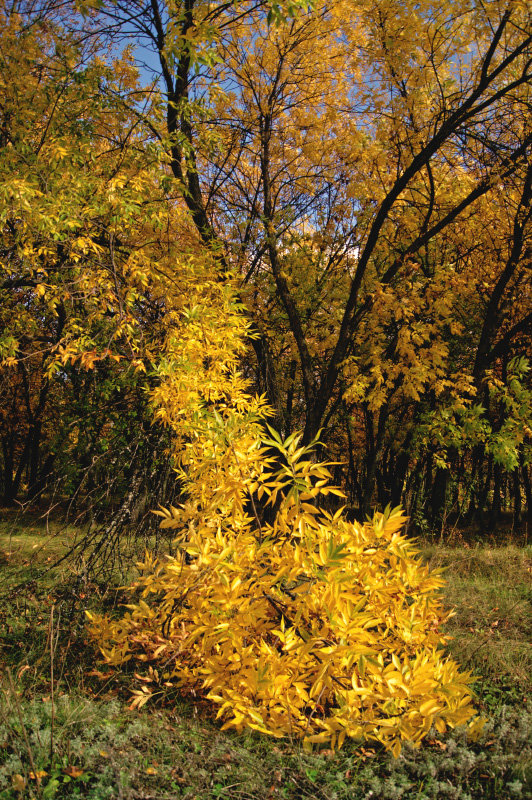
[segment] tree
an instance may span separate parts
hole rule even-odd
[[[73,30],[118,44],[135,37],[143,43],[137,59],[152,49],[150,103],[143,111],[129,89],[114,94],[160,148],[169,172],[167,187],[181,195],[204,245],[214,254],[219,276],[236,267],[241,277],[240,294],[252,323],[255,358],[246,368],[275,411],[275,424],[287,433],[303,426],[307,443],[324,427],[322,437],[342,460],[352,453],[347,481],[353,486],[352,500],[366,513],[372,503],[403,499],[432,496],[431,525],[442,516],[447,468],[434,466],[439,456],[433,443],[427,446],[425,415],[487,400],[473,372],[483,369],[464,354],[455,365],[463,298],[476,286],[474,240],[493,265],[492,280],[497,283],[500,243],[487,241],[479,221],[506,200],[499,187],[524,195],[530,150],[529,114],[530,64],[529,12],[525,3],[393,3],[374,0],[327,4],[275,26],[270,23],[296,8],[236,3],[209,6],[155,1],[147,5],[128,3],[83,4],[89,21],[72,23]],[[508,359],[526,353],[531,324],[523,309],[505,337]],[[477,307],[481,353],[498,329],[492,309]],[[515,275],[527,260],[525,213],[521,245],[514,253]],[[494,368],[501,369],[502,342],[492,353]],[[478,344],[464,336],[462,343],[469,353]],[[470,440],[478,456],[481,445],[474,435]]]
[[[344,483],[350,486],[350,501],[366,512],[373,503],[406,500],[413,509],[421,499],[432,525],[446,513],[450,469],[461,463],[462,484],[454,486],[454,504],[464,508],[475,491],[483,508],[516,458],[498,463],[497,434],[512,427],[507,403],[489,392],[491,377],[504,382],[512,359],[527,354],[531,323],[524,291],[529,260],[530,62],[529,12],[525,3],[402,3],[367,0],[330,3],[317,8],[239,3],[212,5],[155,1],[148,3],[29,3],[22,28],[28,36],[45,20],[56,20],[71,51],[102,56],[140,37],[143,50],[127,49],[116,78],[91,61],[92,86],[77,108],[94,132],[75,132],[90,147],[107,139],[117,148],[104,157],[123,171],[147,169],[151,176],[131,201],[138,212],[141,193],[152,194],[154,225],[172,227],[172,247],[184,236],[188,247],[203,248],[220,282],[233,270],[239,277],[238,297],[246,305],[254,353],[243,366],[275,411],[275,424],[287,434],[302,426],[306,443],[321,429],[333,455],[349,463]],[[31,472],[25,444],[38,428],[40,382],[36,365],[27,428],[6,434],[15,461]],[[166,304],[153,301],[142,280],[133,329],[148,331],[147,319],[164,319]],[[109,264],[148,233],[149,224],[126,243],[104,234],[108,291],[116,294]],[[515,509],[529,486],[527,444],[514,438],[520,473],[513,472]],[[143,89],[133,67],[152,49],[153,81]],[[60,120],[64,99],[78,90],[68,83],[50,120]],[[15,403],[23,402],[22,383],[11,382]],[[40,99],[26,118],[47,116]],[[98,112],[87,109],[89,91],[98,99]],[[56,87],[73,67],[62,64]],[[4,352],[10,357],[12,341],[8,332]],[[155,202],[166,209],[155,222]],[[50,451],[37,459],[44,468]]]
[[[526,361],[508,358],[527,331],[527,308],[511,297],[525,281],[529,210],[528,37],[524,4],[508,10],[453,4],[448,15],[433,4],[362,2],[319,9],[275,29],[266,27],[283,9],[242,4],[82,4],[88,19],[39,15],[29,25],[11,15],[1,65],[6,97],[2,112],[2,184],[3,388],[13,410],[25,403],[22,431],[5,418],[4,483],[13,497],[27,471],[29,497],[41,493],[49,455],[54,466],[88,451],[98,462],[112,439],[118,446],[95,480],[118,472],[118,511],[93,541],[99,554],[113,546],[139,495],[141,469],[158,472],[157,450],[177,472],[177,505],[161,508],[162,527],[175,532],[177,555],[162,564],[148,556],[130,612],[121,618],[91,617],[92,633],[110,664],[149,661],[148,678],[207,693],[229,725],[341,745],[346,736],[377,739],[397,755],[404,740],[420,742],[434,722],[439,731],[472,720],[470,679],[442,652],[440,578],[420,563],[413,545],[400,532],[405,516],[388,509],[364,525],[350,522],[332,505],[345,497],[331,482],[331,468],[314,456],[316,428],[326,420],[334,446],[349,449],[351,472],[363,465],[359,504],[369,506],[375,482],[382,497],[398,462],[403,483],[413,474],[430,485],[433,518],[444,508],[449,467],[475,445],[487,447],[493,462],[515,467],[522,453],[530,409]],[[241,372],[248,336],[254,337],[260,358],[274,342],[280,361],[275,378],[285,429],[304,420],[306,432],[283,437],[265,425],[271,412]],[[142,89],[128,49],[109,68],[101,60],[101,47],[126,35],[134,25],[155,45],[167,94]],[[511,191],[511,216],[479,232],[475,219],[503,191]],[[500,241],[509,246],[501,267],[489,271],[487,304],[471,278]],[[480,340],[457,319],[464,294],[482,322]],[[475,31],[475,50],[464,65],[465,41],[456,29],[457,13],[467,35]],[[350,419],[363,420],[366,453],[357,441]],[[128,464],[130,427],[143,443]],[[324,65],[317,47],[327,29],[331,45]],[[330,148],[319,131],[324,119],[337,138]],[[358,21],[356,31],[345,24],[347,8]],[[473,405],[486,386],[490,403]],[[241,301],[244,293],[255,305],[247,312]],[[151,694],[137,690],[134,707]],[[506,123],[507,99],[515,111]]]
[[[478,22],[487,11],[473,7],[460,21],[483,33],[476,37],[475,58],[461,68],[462,86],[453,78],[464,44],[450,12],[426,8],[421,16],[404,4],[392,14],[385,4],[358,4],[361,18],[343,37],[334,27],[334,10],[323,9],[323,19],[299,20],[274,35],[261,31],[258,17],[226,46],[220,77],[230,88],[230,114],[225,96],[207,123],[228,130],[211,170],[221,189],[205,181],[215,220],[227,219],[229,237],[237,238],[248,300],[279,364],[277,397],[284,397],[278,417],[289,426],[305,425],[307,439],[323,424],[326,439],[342,459],[350,446],[339,430],[338,409],[344,409],[366,433],[357,439],[359,485],[359,506],[366,513],[377,492],[378,502],[399,501],[408,482],[409,467],[418,473],[425,467],[413,461],[416,423],[427,413],[426,398],[432,408],[474,403],[474,366],[467,354],[455,363],[455,343],[463,324],[464,297],[472,309],[480,259],[492,265],[491,281],[498,281],[501,241],[488,243],[482,231],[482,219],[496,220],[502,237],[507,190],[526,196],[530,140],[528,108],[530,85],[530,43],[524,7],[489,10],[502,16]],[[527,352],[530,330],[528,313],[511,300],[517,318],[505,341],[514,356]],[[432,524],[441,516],[446,468],[432,474],[427,460],[427,493],[433,495]],[[497,330],[497,315],[484,307],[463,341],[469,352],[476,347],[474,326]],[[524,281],[529,255],[519,244],[510,258]],[[499,279],[508,281],[512,266]],[[331,56],[324,66],[323,51]]]
[[[59,500],[74,498],[79,509],[97,514],[118,504],[122,521],[139,504],[140,480],[152,475],[151,489],[166,482],[161,477],[169,465],[164,434],[153,425],[147,393],[157,380],[157,369],[174,321],[193,296],[212,295],[210,257],[205,255],[181,198],[167,195],[158,151],[150,148],[143,128],[138,126],[138,110],[151,100],[138,85],[138,76],[127,53],[107,67],[96,55],[97,45],[80,45],[61,21],[29,22],[14,14],[6,18],[0,65],[3,84],[1,190],[2,251],[0,289],[2,296],[2,431],[3,454],[1,472],[5,501],[31,500],[60,482]],[[120,95],[136,92],[136,108],[128,113]]]

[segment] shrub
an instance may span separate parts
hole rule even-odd
[[[301,737],[308,746],[318,742],[340,747],[346,737],[379,740],[397,756],[404,740],[418,744],[434,724],[439,732],[469,721],[472,733],[483,724],[473,711],[470,673],[461,673],[454,661],[443,654],[440,626],[446,617],[440,601],[441,575],[422,564],[414,544],[401,534],[404,517],[400,509],[386,511],[363,524],[346,522],[340,510],[333,514],[319,506],[318,497],[339,492],[330,486],[327,465],[310,461],[310,447],[301,447],[297,435],[283,443],[274,433],[267,448],[277,448],[282,466],[274,470],[267,452],[250,446],[245,453],[227,439],[226,453],[234,453],[219,476],[218,489],[202,494],[209,500],[204,505],[195,497],[178,509],[162,510],[163,526],[178,529],[178,555],[163,562],[146,555],[129,609],[120,619],[91,615],[90,632],[108,664],[118,665],[130,660],[147,663],[151,679],[205,696],[217,706],[225,728],[252,728],[270,735]],[[272,523],[261,522],[254,501],[266,502],[275,510]],[[134,705],[142,706],[154,692],[144,684],[135,693]],[[224,418],[216,413],[218,425],[223,428]]]

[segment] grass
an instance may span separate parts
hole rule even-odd
[[[532,546],[518,547],[514,543],[497,547],[477,545],[473,547],[462,546],[458,549],[444,546],[424,548],[423,555],[433,567],[444,567],[446,580],[445,595],[447,605],[456,612],[447,625],[447,632],[452,637],[448,649],[463,665],[482,675],[484,679],[506,687],[508,692],[525,695],[530,688],[532,669]]]
[[[85,645],[83,609],[114,605],[123,597],[105,585],[81,583],[66,561],[54,569],[49,569],[77,534],[56,523],[47,527],[39,519],[22,520],[8,516],[0,526],[0,673],[0,800],[67,798],[150,800],[237,798],[264,800],[307,798],[311,800],[440,800],[510,799],[532,797],[532,712],[527,701],[531,671],[530,622],[532,549],[508,545],[497,547],[427,547],[423,553],[433,566],[447,566],[446,602],[457,610],[448,624],[449,648],[458,661],[478,673],[478,704],[488,719],[485,735],[477,744],[468,742],[462,729],[443,737],[433,732],[420,750],[406,746],[397,761],[374,745],[349,743],[339,752],[303,753],[297,742],[271,740],[257,735],[220,732],[206,704],[168,695],[166,703],[133,711],[128,708],[127,678],[105,671]]]
[[[377,797],[386,800],[404,797],[435,798],[446,797],[464,800],[470,796],[495,798],[524,797],[528,766],[514,752],[526,748],[529,721],[521,711],[495,714],[484,746],[471,746],[460,731],[443,741],[433,738],[421,751],[406,747],[397,761],[373,747],[346,747],[337,754],[305,754],[289,743],[280,746],[255,736],[223,734],[201,716],[194,716],[193,709],[128,711],[118,699],[94,699],[62,693],[55,701],[54,761],[50,761],[51,699],[34,698],[24,705],[24,718],[33,755],[34,774],[40,777],[44,797],[89,797],[93,799],[121,797],[125,800],[187,798],[285,798],[292,800],[303,797],[328,800]],[[17,786],[24,786],[28,796],[37,796],[37,781],[32,777],[19,726],[0,722],[0,735],[10,737],[11,744],[1,772],[0,798],[16,798]],[[496,727],[504,736],[495,736]]]

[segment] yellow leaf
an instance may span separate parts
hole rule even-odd
[[[36,780],[38,783],[44,777],[48,774],[45,770],[38,770],[35,772],[31,771],[29,772],[29,776],[32,780]]]
[[[19,774],[13,774],[11,777],[12,786],[14,790],[21,793],[24,792],[26,784],[25,780],[23,776]]]

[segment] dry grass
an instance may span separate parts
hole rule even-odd
[[[448,623],[446,630],[452,638],[449,647],[461,664],[480,672],[484,677],[520,688],[524,693],[529,692],[532,672],[532,547],[520,547],[511,544],[498,547],[482,546],[456,548],[437,546],[425,548],[422,553],[433,567],[444,567],[447,583],[445,589],[446,604],[454,610],[454,615]]]

